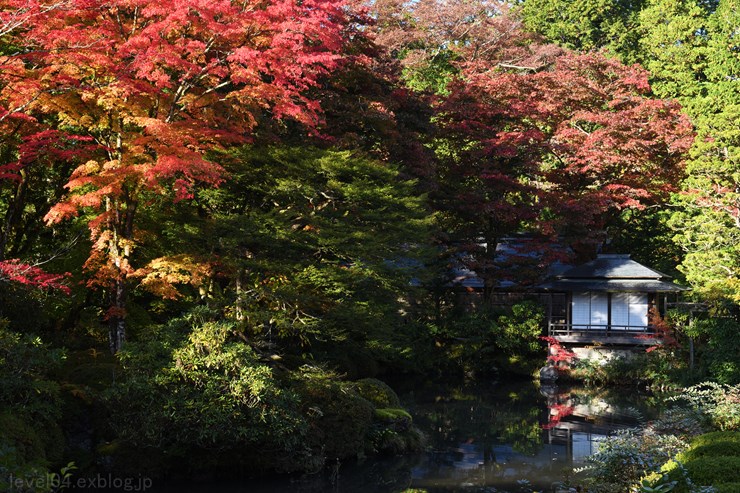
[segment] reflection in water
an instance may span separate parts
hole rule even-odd
[[[310,476],[218,484],[159,485],[152,492],[204,493],[212,491],[261,493],[276,492],[314,493],[325,492],[350,493],[398,493],[410,488],[424,489],[431,493],[508,491],[514,493],[522,491],[520,481],[525,480],[537,491],[555,491],[553,485],[572,477],[572,468],[583,465],[586,457],[596,451],[599,441],[615,430],[635,426],[655,416],[655,406],[650,406],[651,400],[631,389],[603,391],[575,388],[539,387],[529,382],[518,382],[507,385],[483,385],[417,389],[402,396],[416,423],[428,436],[428,451],[422,455],[389,459],[370,459],[358,464],[343,463],[337,470]]]
[[[435,397],[415,395],[409,404],[418,426],[428,431],[432,449],[412,472],[412,486],[431,491],[457,491],[474,486],[519,491],[520,481],[526,480],[532,487],[551,491],[554,485],[571,478],[573,467],[583,466],[586,457],[597,450],[598,442],[615,430],[639,425],[649,411],[640,397],[629,391],[622,393],[577,389],[559,389],[555,386],[538,389],[533,383],[521,382],[515,386],[473,387],[465,390],[457,389]]]

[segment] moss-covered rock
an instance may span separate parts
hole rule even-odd
[[[412,419],[411,415],[405,410],[400,408],[380,408],[375,410],[375,418],[383,422],[395,423],[400,422],[411,423]]]
[[[351,384],[341,384],[331,381],[315,381],[303,386],[302,395],[310,424],[306,443],[315,450],[322,450],[324,457],[328,460],[338,459],[343,460],[350,457],[356,457],[364,451],[365,440],[371,425],[374,413],[373,405],[357,393]]]
[[[412,424],[412,416],[405,410],[400,408],[377,408],[374,414],[375,420],[372,427],[368,442],[371,452],[389,455],[399,455],[407,453],[420,451],[423,447],[425,438],[421,431]]]
[[[377,408],[400,408],[400,400],[392,388],[385,383],[375,378],[366,378],[354,382],[352,385],[359,395],[371,403]]]

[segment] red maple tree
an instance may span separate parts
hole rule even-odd
[[[510,68],[490,60],[479,60],[468,63],[450,87],[451,93],[439,106],[439,121],[450,150],[442,182],[450,184],[444,195],[464,227],[483,238],[491,254],[502,237],[521,231],[528,231],[552,238],[565,234],[567,242],[578,251],[580,246],[599,243],[606,226],[625,208],[641,208],[664,201],[676,187],[682,175],[685,155],[693,140],[692,126],[676,102],[651,98],[647,72],[637,66],[627,66],[598,54],[581,55],[563,52],[547,64]]]
[[[137,244],[137,213],[156,194],[166,194],[176,201],[189,198],[194,186],[217,186],[224,178],[221,166],[205,157],[208,150],[247,141],[260,120],[290,118],[310,127],[319,122],[319,103],[309,97],[308,90],[339,63],[345,17],[341,0],[283,0],[234,2],[226,0],[163,1],[129,0],[61,0],[54,8],[39,1],[4,0],[0,20],[7,43],[20,48],[0,56],[0,117],[44,119],[49,114],[58,128],[70,128],[95,140],[104,155],[78,166],[66,186],[70,194],[51,209],[45,219],[52,224],[86,211],[90,216],[89,225],[94,246],[86,267],[96,274],[89,284],[103,286],[110,294],[109,324],[111,350],[118,351],[125,340],[125,312],[132,253]]]

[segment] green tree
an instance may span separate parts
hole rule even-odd
[[[395,167],[351,152],[292,147],[247,147],[224,159],[231,179],[217,190],[202,190],[194,200],[206,219],[199,234],[202,255],[212,257],[213,278],[229,314],[245,327],[253,340],[269,340],[291,354],[300,354],[310,345],[314,357],[322,353],[346,371],[374,374],[378,362],[400,364],[411,359],[421,316],[416,319],[412,281],[423,281],[425,259],[429,256],[430,226],[434,218],[426,209],[424,197],[418,194],[413,181],[403,180]],[[157,278],[154,271],[148,274],[154,282]]]
[[[645,0],[575,0],[525,0],[519,10],[522,20],[527,28],[564,47],[578,51],[587,51],[605,49],[611,54],[619,57],[623,62],[632,63],[638,60],[639,33],[636,28],[638,24],[638,17]]]
[[[661,97],[678,98],[689,112],[695,115],[699,109],[701,98],[706,94],[706,69],[713,62],[708,59],[708,45],[710,38],[714,33],[709,30],[709,19],[716,6],[715,2],[690,0],[653,0],[639,13],[640,53],[639,59],[650,72],[654,92]]]
[[[172,467],[179,462],[187,467],[206,469],[257,461],[264,467],[260,457],[268,447],[272,459],[282,456],[296,457],[302,449],[301,438],[306,432],[306,423],[299,410],[298,396],[288,390],[276,377],[272,368],[259,360],[259,354],[245,342],[233,323],[215,321],[207,310],[196,310],[141,338],[120,355],[124,372],[122,380],[108,392],[107,397],[111,414],[111,425],[124,448],[131,447],[139,451],[132,456],[136,465],[136,454],[143,454],[149,462],[154,456],[163,461],[159,467]],[[140,467],[151,467],[151,463],[141,463]]]
[[[740,20],[736,0],[723,0],[705,21],[705,28],[701,44],[694,49],[701,53],[705,63],[701,68],[701,93],[697,94],[692,88],[697,86],[692,82],[679,85],[679,90],[686,85],[686,104],[693,115],[698,134],[691,150],[682,194],[676,199],[683,208],[673,215],[670,223],[676,232],[675,240],[686,252],[681,268],[697,294],[718,301],[724,299],[736,303],[740,302],[740,197],[737,187],[740,182],[740,129],[737,125],[740,115],[740,92],[737,87],[740,76],[740,51],[737,38],[737,31]]]

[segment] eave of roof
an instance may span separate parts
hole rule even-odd
[[[541,284],[537,288],[549,291],[564,291],[568,292],[589,291],[614,292],[677,292],[686,291],[690,289],[670,282],[652,279],[561,279]]]

